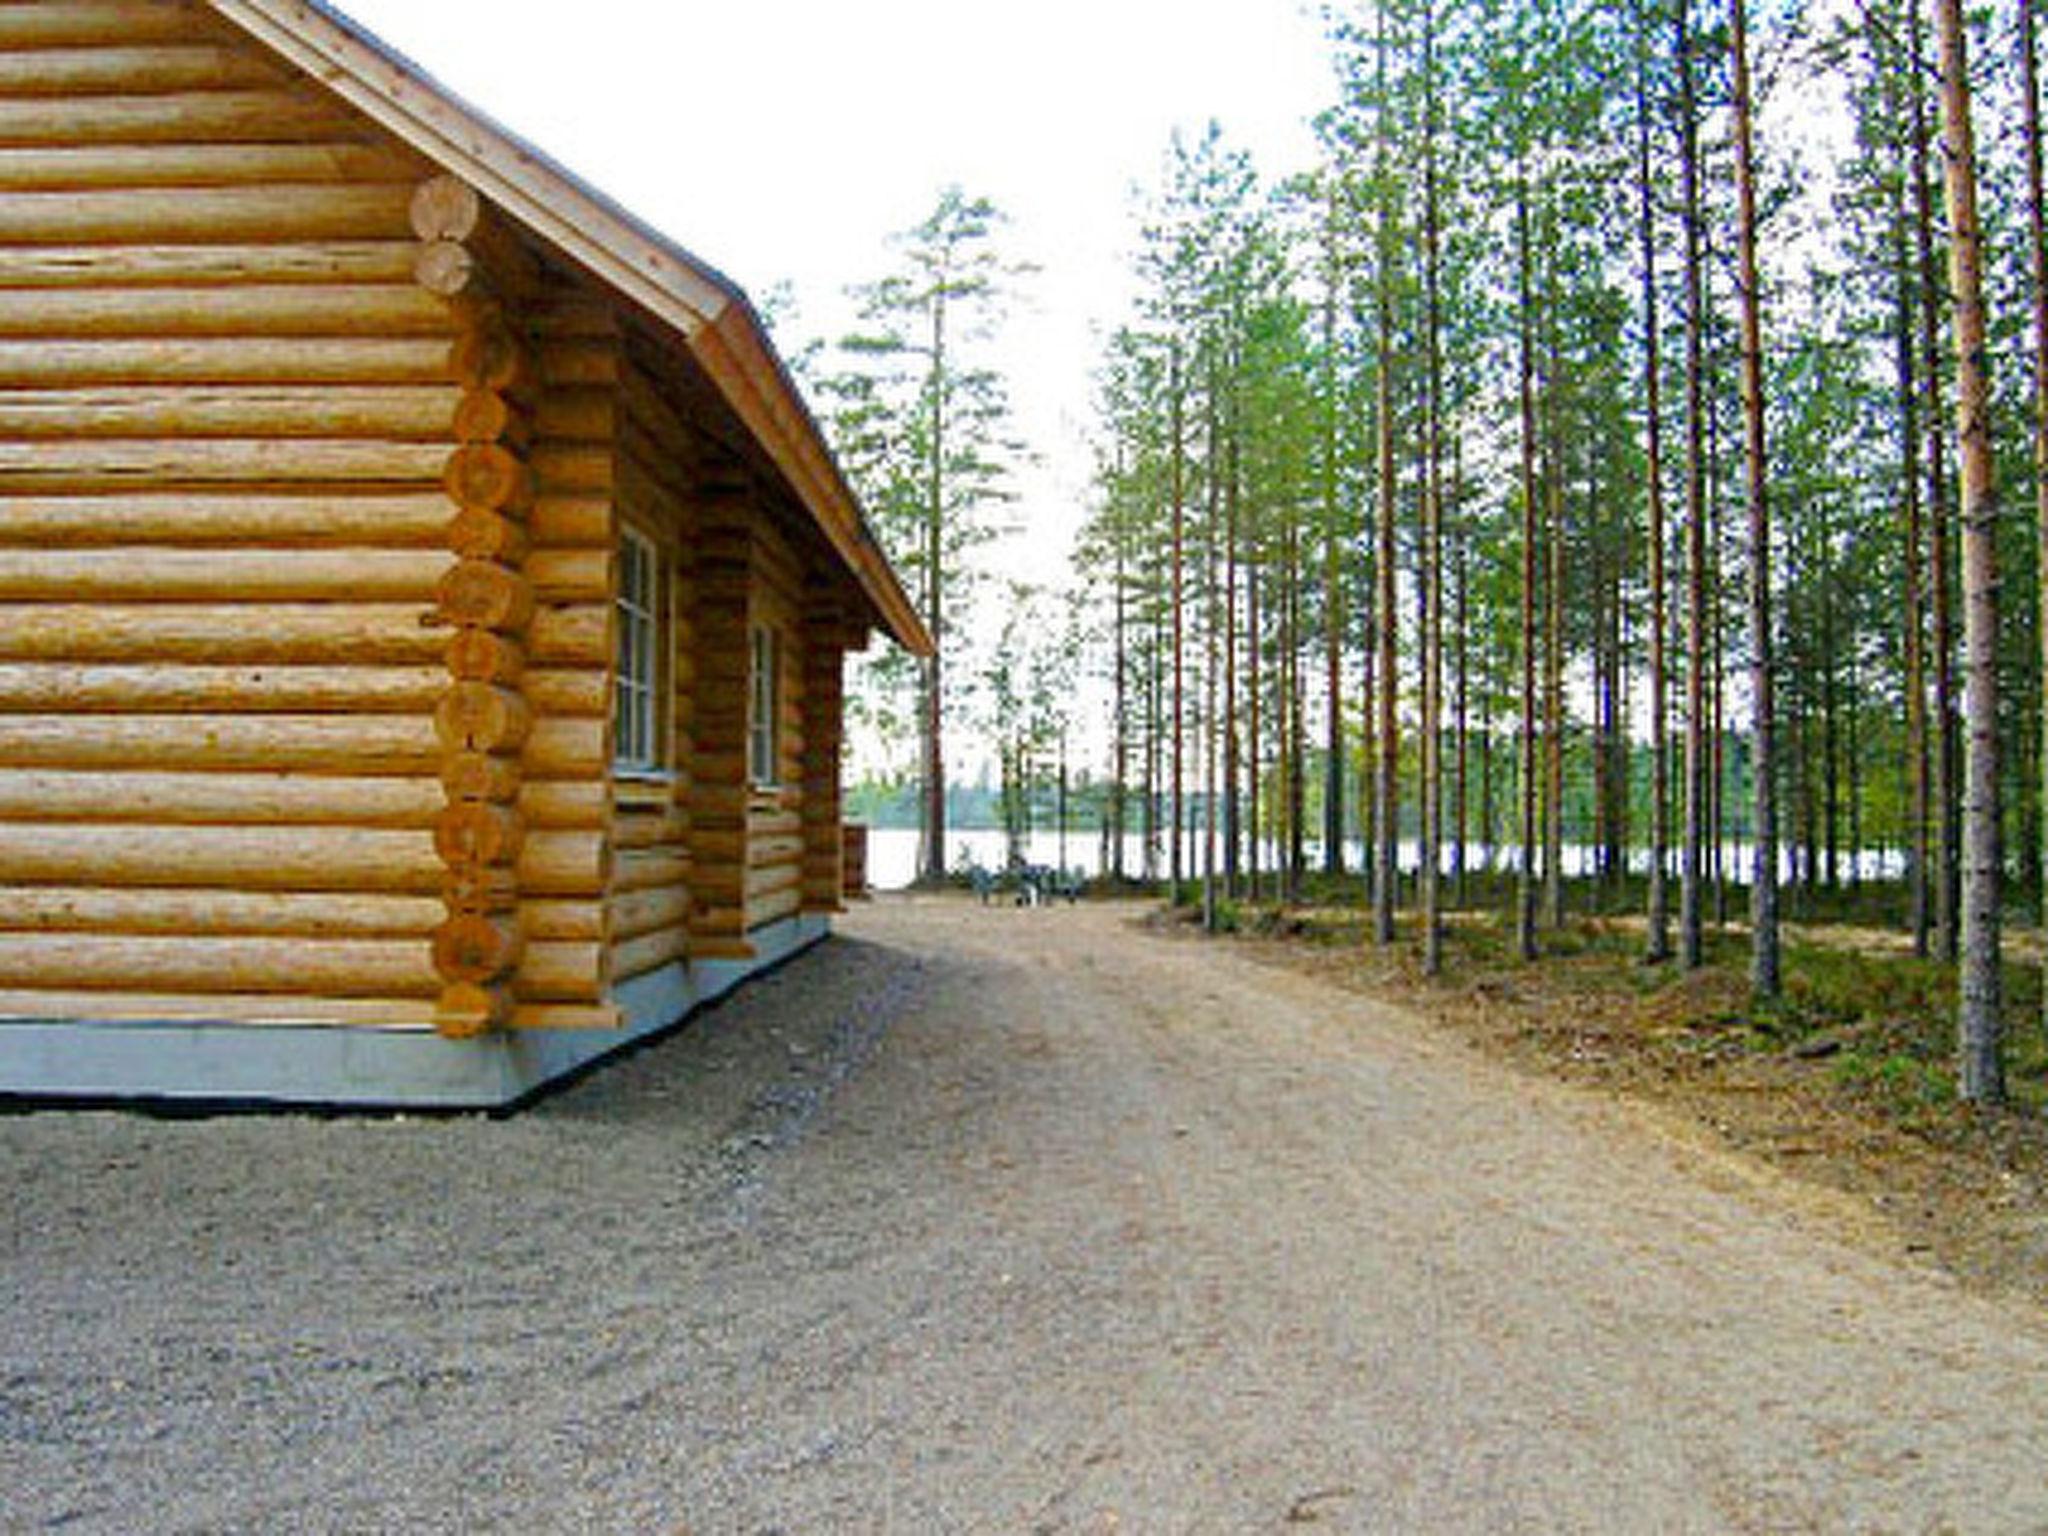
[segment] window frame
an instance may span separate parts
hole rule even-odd
[[[627,778],[661,778],[669,772],[663,693],[668,672],[666,653],[669,641],[664,558],[655,540],[629,526],[620,527],[617,574],[613,604],[616,641],[613,663],[613,735],[611,768],[615,776]]]
[[[754,788],[771,789],[781,785],[779,714],[782,700],[780,636],[772,624],[757,622],[749,625],[747,762],[749,782]]]

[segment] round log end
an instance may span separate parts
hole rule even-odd
[[[450,802],[468,800],[501,804],[513,802],[519,791],[522,777],[518,759],[472,752],[458,752],[444,758],[440,780]]]
[[[495,512],[527,509],[533,500],[533,477],[527,464],[501,443],[465,443],[452,454],[444,472],[443,483],[448,495],[463,509]]]
[[[444,653],[448,671],[457,680],[513,685],[523,676],[526,660],[523,647],[516,641],[486,629],[466,628],[454,632]],[[480,796],[477,798],[503,798],[498,796]]]
[[[524,698],[511,690],[488,683],[457,682],[444,694],[436,711],[436,728],[442,742],[451,752],[492,753],[516,751],[524,742],[532,726],[532,711]]]
[[[449,984],[480,986],[508,975],[519,961],[518,931],[511,922],[472,914],[455,914],[437,929],[432,943],[436,972]]]
[[[493,561],[464,559],[447,571],[437,585],[436,595],[440,616],[452,623],[486,629],[511,632],[523,629],[534,614],[534,598],[531,585],[518,573]]]
[[[446,865],[454,866],[507,864],[515,859],[523,840],[523,824],[513,807],[478,801],[462,801],[445,807],[436,817],[434,832],[436,851]]]
[[[510,1019],[511,1000],[504,989],[466,982],[445,986],[436,1005],[436,1029],[443,1037],[454,1039],[475,1038],[505,1025]]]
[[[424,242],[460,242],[475,234],[483,221],[484,203],[477,191],[455,176],[438,175],[421,184],[414,193],[409,206],[410,221],[414,232]]]

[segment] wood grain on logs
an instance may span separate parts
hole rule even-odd
[[[543,896],[599,896],[604,892],[609,870],[608,850],[602,833],[591,831],[559,830],[535,830],[528,834],[516,866],[519,893]]]
[[[270,484],[313,481],[431,482],[443,467],[443,451],[432,443],[365,440],[305,440],[293,443],[288,454],[272,439],[96,439],[25,442],[0,441],[0,486],[17,493],[38,488],[61,492],[100,484],[227,483]]]
[[[356,183],[314,186],[290,184],[255,186],[12,193],[0,201],[0,241],[9,244],[167,244],[233,241],[391,238],[403,234],[411,188],[404,184]],[[0,142],[8,138],[5,113],[0,111]]]
[[[689,934],[682,929],[663,929],[620,941],[610,947],[609,970],[615,982],[650,972],[685,959],[689,951]]]
[[[442,753],[432,720],[422,714],[340,716],[313,715],[219,716],[200,722],[182,714],[99,717],[0,716],[0,766],[117,769],[147,762],[159,769],[180,769],[432,775]]]
[[[536,482],[545,494],[571,493],[594,494],[612,492],[616,482],[617,464],[611,449],[605,446],[564,443],[543,439],[534,448],[531,461]]]
[[[677,883],[639,891],[614,895],[609,902],[610,926],[614,938],[624,940],[663,930],[681,930],[687,927],[691,904],[687,888]]]
[[[610,680],[604,672],[595,669],[536,668],[527,673],[524,684],[525,692],[536,711],[543,716],[570,716],[603,717],[609,714],[611,703]]]
[[[379,998],[433,996],[439,989],[424,945],[410,940],[180,935],[33,934],[0,932],[0,989],[33,988],[161,992],[225,990],[248,993],[304,993]]]
[[[283,993],[273,996],[217,993],[159,994],[72,991],[53,989],[13,989],[0,993],[0,1018],[23,1020],[91,1019],[291,1026],[308,1025],[423,1030],[431,1027],[429,1005],[419,1000],[364,1000]]]
[[[352,128],[345,111],[318,92],[273,90],[210,90],[197,92],[134,94],[48,99],[0,97],[0,143],[65,145],[69,144],[220,141],[283,142],[327,135],[340,138]],[[404,200],[394,202],[390,234],[405,233]],[[409,196],[408,187],[393,188]]]
[[[526,562],[525,573],[534,589],[537,600],[543,602],[583,601],[595,603],[609,601],[612,592],[613,558],[610,549],[537,549]]]
[[[346,712],[386,713],[433,708],[446,679],[429,668],[345,667],[277,667],[273,668],[0,663],[0,710],[48,713],[267,713]]]
[[[227,891],[165,888],[0,887],[0,929],[29,932],[70,931],[174,935],[187,934],[406,938],[422,942],[446,916],[442,902],[432,897],[405,895]]]
[[[535,613],[527,637],[529,659],[535,664],[607,667],[612,657],[614,612],[611,604],[564,604],[541,605]]]
[[[244,283],[392,283],[411,279],[417,247],[404,239],[222,244],[195,246],[109,245],[0,248],[0,288],[56,288],[162,284],[221,285]]]
[[[441,383],[447,375],[446,347],[431,339],[365,337],[283,338],[186,338],[146,340],[0,341],[0,388],[137,383],[260,384],[267,383]]]
[[[401,549],[303,550],[174,550],[112,547],[95,549],[0,549],[0,602],[104,600],[117,603],[126,601],[287,603],[346,600],[352,603],[426,602],[454,567],[441,551]]]
[[[429,778],[380,778],[277,773],[173,773],[130,765],[117,771],[69,772],[58,770],[0,769],[0,818],[13,821],[101,821],[170,824],[311,824],[418,829],[431,828],[444,805],[437,783]]]
[[[160,336],[236,337],[329,336],[435,337],[449,335],[450,317],[445,306],[412,284],[356,285],[326,284],[261,285],[249,282],[231,286],[44,289],[0,289],[0,336],[67,339]]]
[[[605,904],[582,899],[529,899],[519,902],[519,917],[523,932],[529,941],[554,939],[599,940],[605,937]]]
[[[0,52],[0,95],[11,97],[75,97],[123,91],[174,91],[196,89],[224,89],[284,83],[283,71],[255,50],[179,40],[122,46],[56,47]]]
[[[351,891],[424,894],[439,890],[443,870],[429,833],[365,828],[183,826],[146,829],[126,825],[0,823],[0,866],[18,883],[129,886],[213,886],[248,890]]]
[[[529,941],[521,957],[513,980],[517,996],[522,1000],[596,1002],[605,995],[607,947],[599,943],[568,940]]]
[[[432,612],[421,605],[338,603],[302,605],[265,604],[257,624],[248,605],[222,604],[81,605],[70,603],[0,605],[0,658],[27,661],[105,661],[291,664],[403,664],[438,661],[445,644],[445,633],[427,625]]]
[[[56,391],[12,391],[0,396],[0,435],[13,438],[85,437],[368,438],[445,441],[463,398],[452,386],[393,386],[204,386],[179,388],[142,386]]]
[[[625,1022],[623,1011],[616,1004],[604,1003],[592,1005],[520,1002],[514,1005],[507,1026],[514,1030],[552,1029],[611,1030],[622,1028]]]
[[[77,145],[0,148],[0,190],[17,191],[111,187],[181,187],[238,186],[269,182],[309,184],[358,181],[387,182],[402,178],[408,169],[403,158],[386,148],[361,142],[254,143],[203,143],[131,145]]]
[[[62,5],[19,5],[0,8],[0,48],[20,49],[175,40],[191,36],[191,19],[182,7],[162,4],[160,0],[70,0]]]
[[[544,339],[535,350],[539,376],[549,388],[590,387],[606,386],[617,382],[622,367],[617,340],[611,339],[564,338]]]
[[[521,756],[524,769],[535,778],[554,779],[596,778],[606,772],[610,763],[609,719],[543,718],[534,723]]]
[[[520,813],[531,829],[602,829],[607,823],[609,796],[605,784],[593,779],[532,780],[518,790],[517,802]]]

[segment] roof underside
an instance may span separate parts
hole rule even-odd
[[[319,0],[206,0],[211,8],[496,205],[506,215],[682,341],[775,467],[873,608],[875,622],[911,652],[929,655],[933,643],[875,540],[814,419],[767,338],[756,311],[738,287],[531,146],[458,99],[376,37]]]

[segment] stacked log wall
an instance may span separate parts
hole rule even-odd
[[[747,959],[755,953],[748,939],[747,887],[751,805],[746,738],[750,620],[756,521],[744,491],[731,489],[717,493],[699,492],[692,498],[696,548],[692,581],[696,671],[691,740],[690,829],[692,907],[690,953],[696,959]]]
[[[430,170],[204,12],[188,4],[23,2],[0,7],[0,1016],[201,1018],[429,1026],[441,988],[431,939],[444,920],[438,708],[449,687],[436,591],[451,567],[443,476],[455,438],[450,308],[415,282],[410,202]]]
[[[689,952],[692,909],[690,792],[698,670],[696,614],[697,528],[692,497],[696,442],[685,413],[662,380],[659,362],[638,348],[628,348],[616,397],[622,430],[614,449],[620,473],[620,522],[648,540],[659,553],[668,643],[662,659],[660,728],[665,734],[665,749],[655,771],[639,778],[613,777],[614,878],[607,900],[611,938],[609,965],[620,982],[685,960]]]
[[[806,772],[806,685],[810,681],[806,659],[806,572],[792,544],[774,524],[763,518],[756,529],[751,624],[767,626],[776,636],[777,682],[776,776],[773,785],[755,785],[749,801],[745,924],[750,930],[799,913],[804,903]]]
[[[616,505],[619,495],[617,398],[622,368],[622,339],[612,310],[578,281],[550,276],[534,307],[534,341],[540,385],[533,450],[536,496],[527,566],[536,593],[526,683],[536,722],[524,755],[521,809],[531,828],[519,869],[524,953],[514,980],[516,1027],[613,1025],[610,896],[621,862],[611,843],[612,673],[615,643]]]
[[[832,585],[815,575],[807,586],[801,635],[803,682],[802,834],[802,905],[805,912],[843,912],[844,856],[841,756],[844,700],[843,659],[850,627]]]

